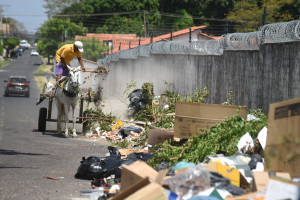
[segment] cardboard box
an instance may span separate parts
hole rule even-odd
[[[154,169],[142,161],[137,161],[129,165],[122,165],[121,182],[121,186],[120,190],[123,191],[125,190],[132,185],[144,178],[148,177],[150,180],[151,181],[155,181],[158,175],[158,172]]]
[[[152,200],[168,200],[168,199],[165,193],[165,189],[159,184],[155,182],[151,182],[148,178],[144,178],[129,187],[125,190],[116,194],[115,196],[109,199],[110,200],[143,200],[147,199]]]
[[[122,199],[131,200],[142,200],[146,199],[153,200],[168,200],[168,196],[171,192],[160,185],[168,172],[168,170],[160,170],[158,173],[144,162],[140,161],[137,161],[132,164],[128,166],[124,165],[123,166],[121,178],[121,190],[112,198],[109,200],[124,200]],[[146,178],[140,178],[144,176]]]
[[[265,200],[287,199],[292,200],[299,200],[300,195],[299,194],[300,189],[299,184],[296,183],[288,180],[276,177],[270,177],[269,183],[266,191]]]
[[[176,102],[175,113],[175,119],[174,136],[181,138],[188,139],[194,136],[194,135],[198,135],[202,134],[207,130],[208,130],[213,126],[226,120],[226,119],[235,115],[239,106],[224,105],[216,104],[195,103],[185,102]],[[242,118],[246,119],[247,115],[247,106],[241,106],[240,109],[239,114]]]
[[[151,200],[168,200],[168,199],[164,192],[164,188],[162,186],[155,182],[152,182],[150,183],[139,190],[135,192],[126,198],[124,199],[129,200],[146,200],[144,199]]]
[[[268,119],[268,131],[266,147],[265,152],[265,171],[274,172],[289,172],[292,178],[296,177],[300,177],[300,147],[299,143],[300,139],[300,97],[295,99],[289,100],[276,103],[270,105]]]
[[[278,172],[276,173],[272,173],[269,174],[268,172],[255,172],[254,170],[253,175],[253,191],[258,191],[258,192],[263,190],[264,189],[268,187],[269,178],[270,174],[272,175],[273,176],[280,177],[288,179],[292,179],[291,178],[289,173]]]

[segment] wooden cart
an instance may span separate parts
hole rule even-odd
[[[41,107],[39,110],[38,125],[38,131],[40,131],[42,132],[46,130],[46,122],[57,122],[57,119],[53,118],[52,115],[52,110],[54,98],[55,98],[54,95],[47,95],[43,92],[45,92],[45,85],[42,94],[40,94],[40,98],[45,98],[45,101],[47,98],[49,102],[48,104],[48,108],[44,107]],[[94,95],[92,93],[90,89],[88,93],[88,94],[80,96],[80,100],[79,115],[76,119],[76,123],[78,123],[82,124],[83,122],[84,115],[83,108],[84,101],[90,102],[94,101],[93,100]],[[69,123],[73,123],[73,121],[69,119]]]

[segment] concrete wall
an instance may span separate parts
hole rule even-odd
[[[259,50],[251,51],[246,50],[224,51],[223,55],[218,56],[208,55],[203,56],[185,55],[161,55],[153,54],[149,57],[140,57],[137,59],[120,59],[116,62],[112,62],[107,66],[110,71],[106,80],[102,82],[104,99],[110,99],[114,97],[116,101],[121,99],[122,95],[126,89],[126,84],[132,80],[137,83],[137,88],[140,88],[144,82],[153,82],[155,91],[155,95],[159,95],[169,88],[164,84],[164,80],[169,83],[173,83],[175,87],[175,91],[182,95],[189,93],[193,93],[197,88],[201,89],[206,86],[211,93],[206,102],[217,104],[227,101],[229,92],[233,90],[234,98],[233,104],[238,105],[245,105],[252,109],[262,108],[267,113],[270,103],[276,102],[300,96],[300,42],[289,42],[287,43],[265,44],[261,45]],[[125,103],[122,109],[127,109]]]

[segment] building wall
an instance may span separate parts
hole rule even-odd
[[[195,92],[196,88],[201,89],[205,86],[210,91],[210,95],[206,102],[210,103],[219,104],[227,101],[229,92],[232,91],[234,96],[233,105],[245,105],[252,109],[260,108],[267,112],[270,103],[276,102],[297,97],[300,97],[300,42],[290,42],[286,43],[266,44],[261,45],[259,50],[245,51],[247,50],[226,50],[221,56],[207,55],[203,56],[185,55],[163,55],[153,54],[149,57],[140,57],[137,59],[120,59],[116,62],[112,62],[107,66],[110,71],[106,80],[101,82],[103,86],[103,95],[104,99],[110,99],[113,97],[120,100],[126,89],[126,84],[132,81],[136,82],[137,88],[140,88],[144,82],[153,82],[155,95],[159,95],[166,90],[173,90],[163,82],[173,83],[175,91],[182,95]]]

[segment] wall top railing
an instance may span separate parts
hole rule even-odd
[[[277,23],[269,24],[265,25],[255,32],[226,34],[219,40],[206,40],[190,41],[186,40],[174,41],[161,41],[153,43],[147,45],[139,46],[135,48],[126,50],[120,50],[119,52],[107,55],[104,59],[99,59],[97,62],[98,65],[108,65],[111,61],[115,62],[119,59],[136,59],[140,56],[144,57],[148,57],[152,54],[171,54],[204,55],[222,55],[224,50],[258,50],[261,44],[268,43],[278,43],[285,42],[296,41],[300,40],[300,20],[296,20],[294,21]]]

